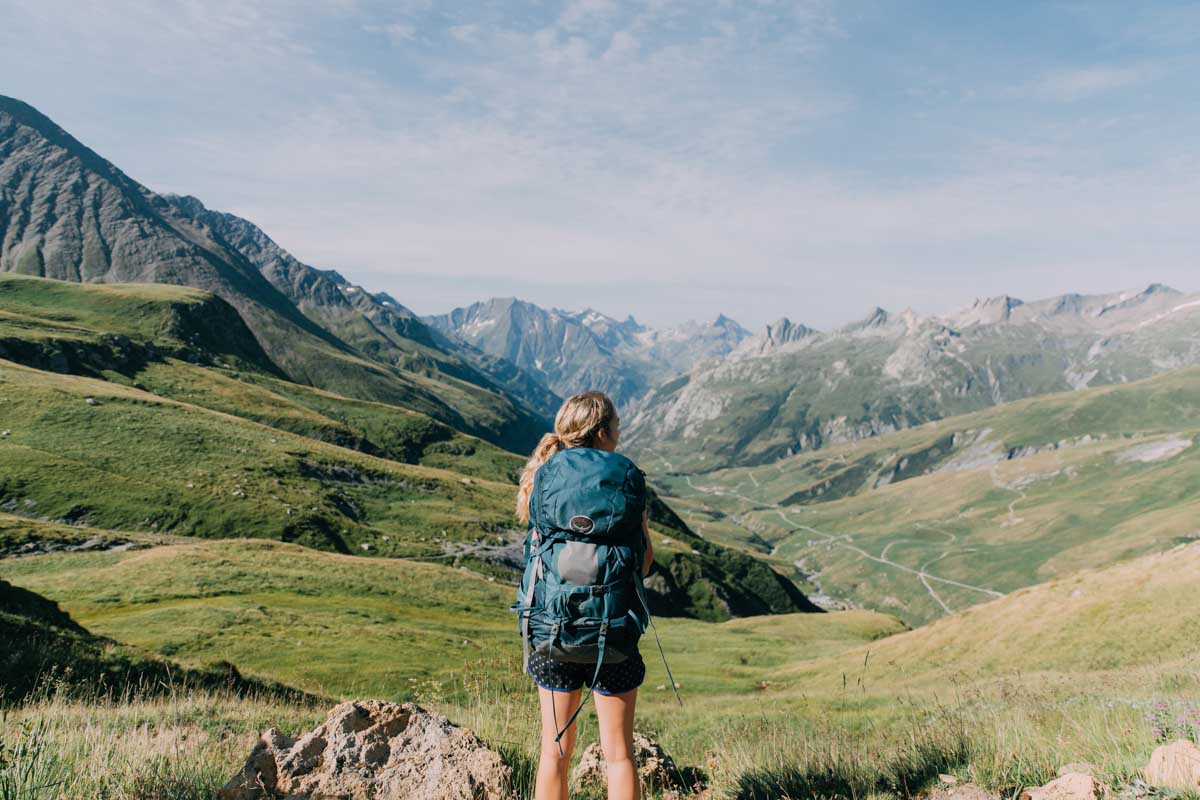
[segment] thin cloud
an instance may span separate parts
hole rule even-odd
[[[369,33],[381,33],[385,35],[395,44],[402,44],[414,41],[417,34],[417,28],[413,24],[397,22],[383,25],[365,25],[363,29]]]
[[[1028,88],[1029,93],[1042,100],[1065,102],[1074,102],[1099,95],[1140,85],[1155,76],[1155,70],[1144,66],[1092,66],[1083,68],[1056,71],[1043,75]]]
[[[247,216],[298,256],[432,314],[492,294],[519,293],[546,305],[577,307],[601,297],[608,313],[661,323],[728,313],[751,327],[784,314],[821,328],[846,321],[876,304],[941,311],[981,293],[1049,294],[1055,286],[1088,290],[1135,284],[1134,273],[1187,288],[1200,237],[1195,231],[1200,179],[1191,141],[1194,88],[1178,85],[1175,106],[1107,109],[1106,99],[1180,72],[1189,54],[1128,53],[1123,66],[1047,71],[1061,53],[1019,54],[996,69],[996,55],[953,50],[956,30],[935,30],[944,48],[904,48],[895,17],[861,21],[827,2],[714,4],[693,0],[575,5],[559,1],[514,4],[314,2],[298,10],[291,2],[142,4],[129,0],[78,10],[63,0],[5,9],[0,64],[11,93],[30,101],[153,189],[194,193],[211,206]],[[966,86],[994,86],[1024,73],[1021,90],[964,100]]]

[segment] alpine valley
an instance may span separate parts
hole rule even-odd
[[[514,798],[530,796],[540,720],[510,610],[526,535],[512,512],[518,473],[565,396],[590,388],[610,393],[622,412],[622,448],[648,473],[655,566],[646,582],[672,673],[644,641],[648,675],[638,700],[638,723],[674,756],[678,782],[652,787],[651,797],[951,797],[1012,797],[1072,762],[1132,798],[1170,796],[1145,787],[1142,768],[1169,720],[1195,720],[1200,503],[1200,297],[1155,283],[1099,295],[986,299],[931,317],[876,308],[860,321],[823,332],[785,318],[753,333],[725,316],[668,327],[500,297],[424,317],[406,307],[402,290],[374,291],[333,270],[304,264],[248,220],[142,186],[25,102],[0,96],[0,746],[0,798],[211,798],[238,771],[266,728],[300,736],[337,700],[415,701],[470,729],[502,759]],[[17,773],[49,776],[4,795]],[[597,739],[594,722],[583,716],[581,747]]]

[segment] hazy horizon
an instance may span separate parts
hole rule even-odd
[[[632,315],[637,323],[650,328],[668,328],[689,323],[709,323],[722,316],[737,322],[753,334],[782,318],[822,331],[833,330],[867,318],[877,308],[881,308],[890,315],[898,314],[910,309],[921,318],[945,316],[968,307],[974,302],[1003,296],[1007,296],[1025,303],[1036,302],[1072,294],[1085,295],[1105,295],[1142,292],[1155,285],[1162,285],[1186,295],[1195,294],[1194,290],[1152,280],[1145,284],[1137,286],[1115,287],[1105,291],[1093,292],[1065,292],[1057,295],[1039,296],[1022,296],[1018,293],[1006,292],[999,295],[976,296],[954,307],[926,311],[908,306],[897,308],[878,303],[868,306],[857,316],[838,321],[829,326],[816,326],[805,320],[785,313],[770,319],[760,325],[753,326],[742,321],[731,314],[720,312],[704,318],[690,318],[667,324],[657,324],[628,313],[611,313],[606,309],[589,306],[573,308],[554,306],[541,306],[549,310],[578,315],[591,309],[621,322]],[[484,296],[473,302],[487,303],[493,300],[513,299],[526,302],[533,302],[516,294]],[[428,313],[410,309],[424,317],[445,315],[461,308],[469,307],[472,303],[461,306]],[[371,291],[371,287],[363,285],[364,289]]]

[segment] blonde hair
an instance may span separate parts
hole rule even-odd
[[[604,394],[597,391],[587,391],[567,398],[555,416],[553,432],[543,435],[521,473],[516,501],[516,514],[522,523],[528,523],[530,497],[536,472],[549,458],[562,449],[580,446],[593,447],[600,429],[609,430],[616,413],[615,404]]]

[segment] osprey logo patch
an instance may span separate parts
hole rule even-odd
[[[589,534],[594,528],[594,522],[590,517],[583,515],[576,515],[571,518],[569,522],[572,531],[579,534]]]

